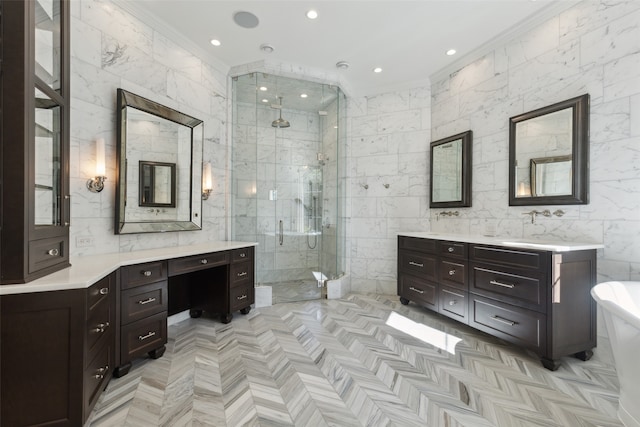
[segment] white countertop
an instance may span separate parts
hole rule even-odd
[[[492,237],[477,235],[464,235],[424,232],[399,232],[398,235],[402,236],[461,242],[501,246],[505,246],[515,248],[539,250],[544,251],[563,252],[585,250],[604,248],[604,244],[583,242],[573,242],[531,239],[523,239],[503,237]]]
[[[258,243],[248,242],[226,241],[218,241],[194,245],[135,251],[134,252],[105,254],[77,257],[71,257],[70,262],[72,266],[25,284],[5,285],[0,285],[0,295],[19,294],[38,292],[87,288],[99,280],[122,266],[202,254],[255,246]]]

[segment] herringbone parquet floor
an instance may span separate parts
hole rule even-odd
[[[158,360],[139,360],[127,376],[112,380],[89,417],[88,426],[394,426],[472,427],[495,426],[621,426],[616,417],[618,389],[615,371],[611,365],[595,360],[584,362],[567,357],[557,372],[544,370],[534,355],[411,304],[403,307],[395,296],[351,295],[343,300],[327,300],[282,304],[254,310],[246,316],[237,314],[231,323],[226,325],[209,318],[188,319],[171,326],[166,354]]]

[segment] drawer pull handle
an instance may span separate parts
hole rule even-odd
[[[108,371],[109,367],[107,364],[105,367],[98,368],[96,371],[96,373],[94,376],[94,378],[99,379],[103,379],[105,375],[106,372]]]
[[[240,256],[242,258],[246,257],[246,253],[240,253],[239,257]]]
[[[514,284],[510,284],[499,282],[495,280],[491,280],[490,283],[491,284],[497,286],[503,287],[511,289],[515,287],[515,285]]]
[[[99,333],[103,333],[110,325],[109,321],[104,323],[101,323],[97,325],[96,326],[93,330],[94,332]]]
[[[420,263],[415,263],[417,262],[410,261],[409,264],[410,265],[418,267],[424,267],[424,264]]]
[[[450,270],[449,273],[450,276],[452,276],[456,274],[456,270]]]
[[[248,272],[244,271],[246,272],[237,273],[237,277],[244,277],[244,276],[248,275]]]
[[[109,293],[109,289],[108,287],[104,287],[99,290],[99,294],[102,295],[107,295]]]
[[[424,291],[413,287],[410,287],[409,289],[420,294],[424,294]]]
[[[204,265],[208,263],[208,260],[206,259],[202,259],[201,258],[200,263]]]
[[[54,248],[47,251],[47,254],[51,256],[58,256],[59,254],[59,250],[56,248]]]
[[[152,331],[151,331],[144,335],[139,335],[138,338],[141,341],[143,341],[156,335],[156,332]]]
[[[245,294],[241,296],[237,296],[237,298],[236,296],[237,300],[242,300],[247,298],[247,295]]]
[[[449,253],[451,253],[455,251],[455,248],[453,247],[448,247],[448,249],[447,249]]]
[[[140,300],[136,302],[141,305],[145,305],[152,302],[156,301],[156,298],[152,297],[150,297],[145,300]]]
[[[492,316],[491,319],[498,322],[511,326],[513,326],[517,324],[517,322],[512,321],[502,318],[498,316]]]
[[[152,271],[148,270],[144,270],[146,271],[143,271],[140,273],[146,277],[150,277],[152,275]]]
[[[450,302],[449,300],[449,305],[452,306],[456,305],[457,304],[457,300],[451,300]]]

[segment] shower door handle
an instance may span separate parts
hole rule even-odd
[[[283,236],[284,238],[283,231],[283,222],[281,219],[279,222],[279,243],[282,247],[283,243]]]

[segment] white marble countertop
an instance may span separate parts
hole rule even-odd
[[[563,252],[604,248],[604,244],[584,242],[573,242],[530,239],[502,237],[493,237],[478,235],[470,235],[423,232],[399,232],[398,235],[402,236],[450,241],[454,241],[478,244],[482,244],[504,246],[515,248],[539,250],[544,251]]]
[[[134,252],[105,254],[77,257],[69,259],[72,266],[25,284],[5,285],[0,285],[0,295],[19,294],[38,292],[87,288],[100,279],[122,266],[182,257],[254,246],[258,244],[253,242],[219,241],[201,244],[135,251]]]

